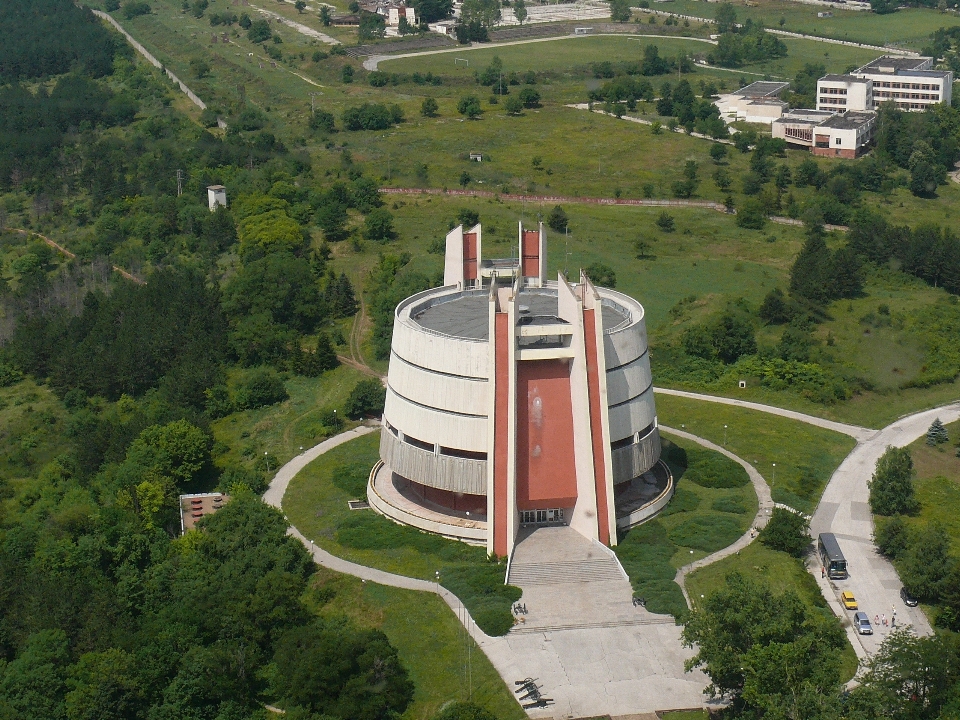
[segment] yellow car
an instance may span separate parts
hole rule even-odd
[[[849,610],[857,610],[858,606],[857,602],[852,592],[848,591],[843,591],[841,594],[841,601],[844,607]]]

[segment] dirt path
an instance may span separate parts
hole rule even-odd
[[[18,228],[8,228],[9,231],[14,232],[30,237],[31,235],[39,238],[47,245],[70,259],[75,259],[76,255],[55,241],[37,232],[30,230]],[[113,270],[125,278],[139,285],[144,285],[147,283],[142,279],[137,277],[119,266],[111,265]]]
[[[727,214],[736,214],[735,209],[732,213],[721,203],[704,200],[600,198],[581,197],[527,195],[487,191],[428,188],[406,188],[380,187],[379,193],[395,195],[445,195],[459,197],[497,198],[508,201],[519,202],[536,202],[560,204],[584,204],[620,206],[667,207],[690,207],[708,209]],[[802,221],[780,216],[769,216],[768,220],[778,224],[802,226]],[[849,227],[840,225],[824,225],[825,229],[846,232]]]

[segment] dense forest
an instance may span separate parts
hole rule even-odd
[[[320,375],[339,365],[333,346],[337,320],[357,312],[357,296],[349,279],[329,269],[330,245],[313,241],[314,231],[334,243],[349,238],[350,213],[375,217],[368,226],[388,233],[391,222],[373,183],[347,158],[338,177],[314,180],[306,153],[286,147],[270,130],[265,114],[254,106],[232,108],[230,131],[216,136],[172,109],[171,89],[156,70],[136,61],[120,38],[69,0],[29,0],[0,6],[7,40],[0,49],[0,187],[0,248],[26,243],[0,285],[0,387],[29,378],[54,390],[58,404],[26,416],[27,423],[0,429],[6,451],[0,464],[0,718],[56,720],[60,718],[231,719],[266,717],[263,702],[280,702],[294,718],[380,719],[402,712],[412,700],[413,686],[385,635],[344,620],[322,620],[310,611],[312,563],[300,542],[287,537],[284,517],[257,498],[268,478],[262,463],[216,464],[210,423],[233,410],[268,405],[286,397],[283,377]],[[233,499],[195,530],[179,538],[179,493],[218,488]],[[35,234],[54,224],[71,226],[73,259],[61,256]],[[231,208],[208,211],[205,186],[229,182]],[[356,412],[376,412],[377,396],[365,388]],[[111,272],[112,263],[129,268],[135,281]],[[26,234],[1,232],[15,222]]]

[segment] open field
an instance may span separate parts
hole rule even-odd
[[[811,513],[832,473],[855,445],[852,438],[811,425],[752,410],[672,396],[658,395],[656,399],[659,420],[668,427],[680,428],[725,447],[754,466],[771,486],[774,501],[790,505],[806,513]]]
[[[333,620],[344,615],[362,627],[381,629],[397,649],[401,661],[415,684],[414,701],[401,718],[405,720],[428,720],[447,702],[466,699],[471,688],[473,702],[485,707],[500,720],[520,720],[526,716],[512,694],[484,654],[471,640],[465,639],[462,626],[443,601],[432,595],[369,583],[362,583],[359,579],[321,569],[312,578],[306,598],[317,614]],[[460,671],[466,654],[466,641],[472,644],[472,688],[462,680]]]
[[[770,549],[758,542],[753,542],[741,551],[686,576],[687,591],[694,602],[711,594],[722,587],[728,574],[736,572],[751,580],[763,582],[777,595],[792,589],[808,606],[821,608],[828,613],[825,602],[814,579],[806,570],[802,562],[782,552]],[[849,680],[856,673],[858,662],[854,651],[848,641],[845,646],[841,676],[844,681]]]
[[[960,546],[960,518],[956,512],[960,504],[960,458],[956,457],[957,443],[960,438],[960,421],[946,426],[950,436],[950,443],[930,447],[923,436],[909,446],[916,470],[915,483],[916,496],[922,507],[917,517],[903,517],[908,525],[915,527],[925,526],[932,522],[940,523],[950,536],[955,548]]]
[[[885,15],[776,0],[758,0],[747,5],[738,0],[734,0],[739,21],[749,18],[762,21],[767,27],[780,28],[779,19],[784,18],[783,30],[870,44],[895,45],[919,51],[927,41],[930,34],[940,27],[950,27],[960,24],[960,18],[953,14],[942,14],[932,9],[906,8],[892,14]],[[659,10],[713,19],[717,5],[698,0],[673,0],[655,7]],[[830,10],[834,17],[818,19],[817,11]]]

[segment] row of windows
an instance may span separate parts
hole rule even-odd
[[[835,94],[846,95],[848,91],[844,88],[825,87],[820,89],[820,93],[831,94]]]
[[[879,98],[890,98],[888,97],[898,98],[920,100],[927,100],[937,102],[939,101],[940,97],[939,95],[932,95],[924,93],[920,94],[916,93],[904,93],[894,92],[890,93],[879,91],[875,94]]]
[[[925,90],[933,90],[940,91],[940,85],[902,83],[878,82],[874,82],[874,87],[900,89]]]
[[[820,103],[823,104],[846,105],[846,98],[838,98],[820,97]]]

